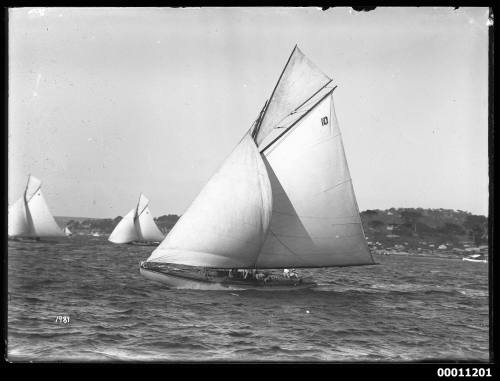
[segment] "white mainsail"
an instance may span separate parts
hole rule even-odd
[[[272,204],[271,187],[265,166],[255,144],[250,135],[246,135],[206,185],[188,209],[181,217],[158,248],[153,253],[147,261],[173,263],[209,267],[252,267],[265,239],[271,215]]]
[[[347,164],[340,132],[333,106],[333,97],[331,92],[311,110],[273,145],[263,153],[273,189],[273,210],[270,228],[265,242],[255,263],[256,268],[342,266],[372,264],[373,260],[367,246]]]
[[[154,221],[148,205],[149,205],[149,200],[141,193],[137,206],[128,213],[118,224],[113,231],[108,239],[114,243],[127,243],[136,241],[159,242],[163,240],[164,236],[158,228]]]
[[[68,226],[66,226],[64,230],[64,234],[67,236],[71,236],[72,234],[72,233]]]
[[[246,135],[167,236],[147,261],[217,268],[266,268],[348,266],[374,263],[367,246],[347,164],[340,132],[333,106],[332,90],[324,88],[331,80],[311,64],[296,46],[262,116],[252,133],[255,141]]]
[[[48,207],[41,189],[41,181],[35,177],[30,175],[28,181],[24,194],[20,199],[9,208],[8,225],[8,235],[14,237],[60,237],[65,235],[57,224]]]
[[[137,208],[137,211],[135,223],[139,238],[142,241],[155,242],[159,242],[163,240],[164,236],[155,223],[148,205],[149,205],[149,200],[141,193]]]

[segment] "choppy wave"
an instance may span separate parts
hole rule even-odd
[[[8,265],[8,354],[10,361],[322,361],[408,361],[429,359],[465,359],[488,360],[488,291],[487,266],[475,266],[467,262],[407,256],[381,256],[376,259],[380,266],[303,270],[301,275],[313,277],[319,284],[315,289],[290,292],[264,293],[250,290],[234,292],[212,291],[172,290],[141,277],[138,270],[138,263],[149,256],[152,247],[113,245],[104,238],[75,236],[54,244],[9,242]],[[70,316],[68,325],[57,321],[57,316]]]

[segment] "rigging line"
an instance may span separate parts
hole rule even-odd
[[[28,203],[31,201],[31,200],[36,194],[40,189],[42,187],[37,187],[39,188],[35,188],[37,189],[33,192],[32,193],[29,199],[26,198],[26,193],[25,196],[25,202]]]
[[[28,187],[30,182],[30,180],[32,176],[30,175],[29,174],[24,194],[24,199],[27,206],[27,202],[28,204],[34,196],[41,188],[41,181],[39,185],[32,194],[28,201],[27,196]]]
[[[284,243],[282,242],[272,230],[273,229],[269,228],[269,233],[273,235],[276,240],[280,243],[293,255],[302,260],[304,260],[304,258],[296,253],[292,250]],[[256,268],[256,266],[262,252],[262,249],[258,254],[255,260],[254,264],[254,268]]]
[[[296,214],[277,211],[273,210],[273,214],[279,214],[284,216],[297,217],[300,221],[300,218],[304,218],[318,220],[331,221],[334,225],[338,226],[351,225],[356,225],[362,223],[360,222],[346,222],[342,223],[338,222],[335,222],[335,220],[348,219],[356,218],[358,216],[343,216],[334,218],[326,217],[318,217],[314,216],[300,215],[300,216]]]
[[[256,142],[256,140],[257,136],[260,131],[260,130],[264,116],[267,111],[267,109],[269,105],[269,100],[266,100],[266,102],[264,106],[259,115],[258,123],[255,128],[254,131],[253,137]]]
[[[24,201],[27,204],[28,201],[26,197],[29,183],[31,175],[29,175],[28,178],[28,180],[26,184],[25,190],[23,195]]]
[[[342,185],[347,183],[352,182],[352,178],[349,178],[345,180],[336,184],[333,186],[323,190],[317,193],[312,195],[312,196],[316,196],[323,193],[327,192],[336,188]]]
[[[326,85],[324,85],[312,95],[307,99],[293,111],[291,112],[294,113],[300,108],[304,105],[316,95],[322,90],[329,84],[334,80],[329,78],[329,81],[324,84]]]
[[[295,52],[298,48],[297,44],[296,44],[289,57],[277,81],[269,99],[269,103],[271,102],[277,88],[285,71],[288,66],[291,59]],[[267,112],[267,107],[266,110]]]
[[[40,191],[41,187],[40,185],[39,188],[38,186],[34,192],[32,192],[31,198],[30,196],[29,200],[26,200],[27,204],[36,194],[36,193]],[[25,196],[26,198],[26,195]]]
[[[320,103],[330,95],[331,95],[336,88],[338,86],[336,86],[330,91],[329,91],[309,109],[294,122],[288,127],[265,147],[260,151],[261,155],[263,153],[277,141],[284,135],[293,127],[307,115]]]
[[[139,213],[139,211],[138,206],[139,208],[139,204],[138,202],[137,209],[137,217],[140,217],[142,214],[146,209],[146,207],[147,209],[149,205],[149,201],[142,209]]]
[[[297,114],[295,113],[307,112],[308,110],[308,108],[307,108],[310,104],[314,104],[314,99],[311,99],[305,104],[300,108],[305,108],[302,110],[298,110],[298,109],[293,111],[290,115]],[[324,89],[334,90],[337,86],[333,86],[335,87],[325,87]]]
[[[339,235],[338,233],[338,238],[336,235],[335,239],[350,239],[354,237],[361,237],[360,234],[343,235]],[[306,238],[325,239],[331,240],[333,238],[330,236],[325,236],[315,235],[317,236],[308,237]],[[290,235],[280,234],[281,237],[294,238],[304,238],[307,236],[294,235]]]
[[[291,59],[295,52],[298,48],[297,44],[296,44],[289,57],[274,87],[270,97],[264,107],[262,111],[262,117],[260,118],[260,122],[258,126],[256,126],[255,133],[254,137],[253,135],[254,140],[255,140],[257,136],[260,129],[260,126],[266,114],[268,107],[272,100],[276,90],[286,69],[288,66]]]
[[[268,180],[267,170],[260,154],[256,154],[258,155],[255,155],[255,162],[257,169],[259,166],[260,162],[262,162],[265,172],[266,170],[266,175],[262,174],[263,175],[262,177],[259,172],[257,177],[258,179],[260,190],[261,211],[265,211],[264,195],[263,188],[264,190],[265,186],[263,183],[262,178],[264,175]],[[261,230],[264,231],[263,227],[264,225],[262,219],[261,220]],[[268,227],[269,227],[270,220],[269,216]],[[257,146],[255,144],[255,148],[258,150]],[[272,214],[272,209],[271,212]]]
[[[135,220],[139,217],[139,206],[141,198],[142,193],[141,195],[140,193],[139,199],[136,206],[133,219],[133,220],[135,224]]]
[[[28,203],[25,198],[25,204],[24,202],[26,217],[28,225],[28,236],[35,236],[36,238],[36,233],[32,216],[31,212],[29,209]]]
[[[255,141],[256,137],[258,134],[259,133],[262,122],[263,116],[264,113],[267,108],[268,102],[268,100],[266,100],[264,105],[259,114],[258,117],[254,123],[255,128],[254,126],[252,133],[250,134]]]
[[[298,110],[301,108],[309,102],[319,93],[324,89],[328,87],[326,86],[334,80],[330,79],[327,83],[318,90],[305,101],[300,105],[288,114],[281,119],[281,120],[277,122],[275,127],[273,127],[273,129],[277,129],[286,128],[286,126],[279,126],[279,123],[280,124],[289,117],[295,114],[300,113],[306,112],[310,111],[307,108],[303,110]],[[338,86],[336,86],[331,89],[334,89]]]

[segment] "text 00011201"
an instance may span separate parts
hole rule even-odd
[[[492,377],[490,368],[438,368],[437,373],[438,377]]]

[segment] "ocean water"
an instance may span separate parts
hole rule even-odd
[[[299,270],[300,274],[313,276],[320,286],[316,289],[290,292],[172,290],[139,275],[139,261],[146,259],[154,248],[111,244],[103,237],[76,236],[53,243],[8,242],[8,361],[342,361],[364,361],[489,360],[488,265],[452,259],[425,258],[406,255],[392,256],[374,256],[379,265],[373,266]],[[69,324],[57,320],[57,316],[69,316]]]

